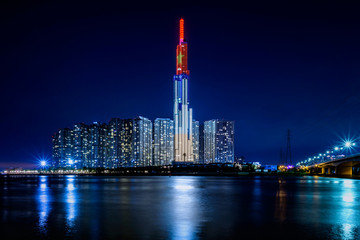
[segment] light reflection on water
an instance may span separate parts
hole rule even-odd
[[[287,210],[286,212],[287,206],[287,193],[284,186],[285,182],[279,179],[279,187],[277,192],[276,193],[275,215],[275,219],[278,219],[281,223],[285,221],[286,220],[286,216]]]
[[[170,234],[172,239],[186,239],[190,240],[195,239],[195,232],[196,224],[195,220],[199,214],[197,211],[198,207],[195,189],[195,183],[197,179],[174,178],[174,187],[172,195],[173,196],[172,203],[171,202],[173,211],[172,216],[173,221],[171,222],[172,230]]]
[[[67,224],[67,228],[69,232],[73,231],[75,218],[77,213],[77,207],[76,209],[77,199],[77,194],[76,189],[74,184],[74,180],[75,176],[69,175],[70,176],[66,176],[66,185],[67,183],[65,195],[66,203],[66,214]]]
[[[39,214],[38,212],[39,218],[39,230],[41,234],[46,235],[47,231],[47,222],[50,210],[50,199],[49,188],[47,185],[47,176],[40,176],[40,185],[38,191],[38,208]]]
[[[357,210],[357,214],[359,214],[359,208],[354,204],[355,196],[359,193],[354,191],[356,191],[355,184],[354,180],[343,180],[342,195],[341,194],[342,199],[341,206],[342,204],[342,209],[340,213],[339,220],[340,226],[341,224],[340,230],[338,234],[339,235],[341,236],[341,239],[346,240],[355,239],[354,234],[354,232],[358,224],[356,221],[359,220],[355,218],[356,211],[354,210]]]
[[[265,239],[273,234],[278,239],[287,239],[295,231],[305,239],[339,239],[343,240],[360,239],[360,181],[351,179],[315,178],[310,177],[298,178],[264,178],[180,177],[82,177],[74,176],[56,177],[40,176],[37,184],[8,184],[0,191],[0,201],[5,207],[0,206],[1,225],[8,224],[4,231],[14,233],[19,225],[31,226],[31,221],[35,218],[39,234],[51,238],[71,238],[75,236],[88,239],[102,237],[110,239],[232,239],[246,234],[244,239]],[[16,231],[19,237],[37,238],[36,231],[27,229],[22,232]],[[34,217],[25,215],[20,211],[33,211]]]

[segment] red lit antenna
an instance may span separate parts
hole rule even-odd
[[[180,20],[180,45],[183,41],[184,43],[184,20],[182,17]]]

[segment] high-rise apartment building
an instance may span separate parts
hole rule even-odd
[[[85,167],[95,168],[104,167],[108,167],[108,150],[107,133],[108,129],[106,124],[102,124],[95,122],[89,126],[89,137],[90,157],[90,161],[86,163]]]
[[[132,149],[132,157],[131,161],[130,166],[134,167],[143,166],[151,166],[152,164],[153,153],[152,148],[152,122],[148,119],[140,116],[133,120],[133,126]]]
[[[120,137],[121,131],[121,126],[122,120],[118,118],[112,118],[109,122],[107,136],[108,149],[107,164],[106,164],[108,168],[116,168],[120,166],[121,156],[121,135]]]
[[[53,145],[53,167],[65,167],[80,168],[84,167],[91,168],[107,168],[149,166],[153,165],[153,128],[151,120],[143,117],[139,117],[132,119],[126,119],[112,118],[108,124],[101,124],[96,122],[90,125],[86,125],[82,123],[75,124],[73,129],[64,128],[55,133],[52,139]],[[167,155],[172,156],[173,147]],[[173,140],[173,134],[169,137]],[[172,124],[168,126],[173,129]]]
[[[167,118],[157,118],[154,122],[154,129],[153,136],[154,144],[154,148],[153,165],[158,166],[167,165],[171,164],[174,159],[174,121]]]
[[[73,132],[71,129],[67,128],[61,128],[54,134],[52,138],[53,148],[53,152],[52,157],[53,161],[52,163],[53,167],[65,167],[72,163],[73,143]]]
[[[89,131],[88,126],[83,123],[79,123],[74,125],[73,132],[73,147],[72,156],[73,164],[78,168],[82,168],[89,160],[90,149],[89,146]]]
[[[209,120],[204,123],[204,163],[234,163],[234,121],[218,120]]]
[[[192,124],[192,131],[193,149],[193,157],[194,163],[200,163],[199,154],[200,141],[199,136],[199,121],[193,121]]]
[[[199,162],[200,164],[204,164],[204,140],[205,142],[204,137],[204,123],[200,123],[202,124],[199,124]]]
[[[124,167],[131,166],[132,159],[133,143],[132,145],[133,139],[133,119],[122,119],[120,123],[120,132],[119,137],[120,135],[120,147],[121,151],[120,156],[120,167]]]

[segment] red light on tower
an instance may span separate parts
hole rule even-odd
[[[184,42],[184,19],[181,18],[180,21],[180,42],[178,46],[177,44],[176,57],[177,55],[176,68],[176,73],[177,75],[185,73],[185,74],[189,75],[189,71],[187,68],[187,44],[188,43]]]
[[[180,45],[183,41],[184,43],[184,19],[181,18],[180,21]]]

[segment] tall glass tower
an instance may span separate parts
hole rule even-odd
[[[234,163],[234,121],[220,120],[216,119],[214,120],[204,121],[204,163]]]
[[[190,73],[187,67],[187,43],[184,39],[184,20],[180,18],[180,35],[179,44],[177,45],[176,54],[177,58],[176,63],[176,75],[174,75],[174,128],[175,132],[174,137],[174,159],[175,163],[191,163],[194,161],[193,152],[192,127],[192,110],[189,106],[188,91],[189,73]]]
[[[174,125],[173,120],[166,118],[157,118],[154,122],[153,141],[154,139],[154,158],[153,165],[157,166],[170,165],[174,159]]]

